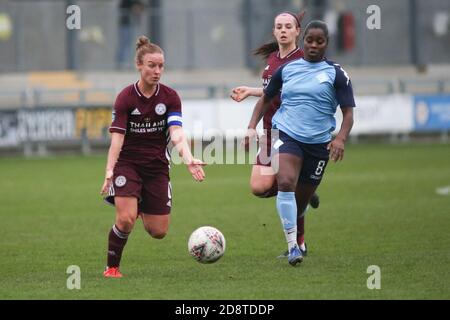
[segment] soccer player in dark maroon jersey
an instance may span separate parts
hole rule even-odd
[[[108,154],[105,179],[100,193],[106,195],[105,200],[116,206],[116,216],[115,223],[109,233],[107,260],[107,267],[104,273],[104,277],[121,277],[119,266],[123,249],[138,217],[141,217],[146,230],[153,238],[161,239],[167,234],[172,203],[172,194],[169,176],[170,157],[169,142],[173,143],[194,179],[201,182],[204,178],[203,162],[193,158],[182,127],[182,117],[181,102],[177,92],[159,82],[164,69],[164,53],[160,47],[150,42],[147,37],[140,36],[136,44],[136,66],[140,73],[140,80],[122,90],[117,97],[114,108],[113,119],[110,129],[111,135],[111,144]]]
[[[302,11],[299,15],[289,12],[283,12],[277,15],[274,20],[273,36],[275,37],[275,41],[263,45],[255,50],[253,54],[262,56],[268,62],[262,75],[263,87],[259,88],[244,86],[235,87],[232,91],[231,98],[239,103],[250,96],[262,97],[263,93],[263,88],[267,86],[272,76],[279,67],[289,62],[303,57],[303,51],[299,48],[297,44],[301,31],[301,22],[306,11]],[[263,121],[263,127],[266,134],[258,138],[260,149],[251,173],[250,184],[253,194],[261,198],[274,197],[277,193],[277,184],[274,170],[272,169],[270,160],[272,117],[279,108],[281,103],[279,95],[273,99],[269,110],[264,114]],[[307,252],[306,245],[304,239],[304,214],[305,208],[299,206],[297,234],[298,245],[305,256]],[[244,142],[246,149],[248,148],[249,139],[255,138],[256,133],[255,128],[248,127],[250,129]],[[317,208],[319,204],[319,197],[315,193],[310,200],[310,204],[313,208]],[[261,108],[262,103],[261,98],[256,104],[255,108]],[[279,257],[287,257],[287,252]]]

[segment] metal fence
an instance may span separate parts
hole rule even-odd
[[[113,87],[106,88],[52,89],[29,88],[17,89],[0,89],[0,110],[11,108],[28,108],[74,106],[99,106],[112,105],[114,102],[119,90]],[[373,95],[408,94],[450,94],[450,79],[421,80],[415,79],[388,80],[374,79],[360,79],[353,82],[354,93],[360,96]],[[183,100],[200,99],[219,99],[228,98],[232,88],[229,84],[206,84],[179,84],[171,86],[183,97]]]

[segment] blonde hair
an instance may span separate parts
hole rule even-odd
[[[143,58],[147,53],[154,54],[152,53],[157,53],[164,54],[163,50],[157,45],[150,42],[149,38],[145,36],[139,36],[136,42],[136,55],[135,57],[136,63],[141,64],[143,63]]]

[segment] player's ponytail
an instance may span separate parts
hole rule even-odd
[[[278,50],[279,48],[277,41],[271,41],[273,42],[269,42],[262,45],[256,49],[253,50],[253,54],[257,56],[261,56],[262,58],[267,59],[270,55],[272,53]]]
[[[276,40],[271,42],[266,43],[255,49],[251,52],[255,55],[260,56],[266,59],[274,52],[276,52],[279,48],[278,42]],[[297,27],[301,29],[301,23],[303,19],[306,12],[306,11],[302,10],[299,14],[295,14],[293,13],[288,11],[282,12],[275,17],[275,18],[282,14],[288,14],[292,16],[295,20],[297,25]],[[297,40],[298,42],[298,37]]]
[[[139,36],[136,42],[136,63],[141,64],[143,61],[143,57],[148,53],[152,54],[153,53],[157,53],[164,54],[163,50],[157,45],[150,42],[149,38],[145,36],[141,35],[143,36]]]

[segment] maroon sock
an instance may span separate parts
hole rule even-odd
[[[298,245],[301,245],[304,241],[304,227],[305,217],[303,216],[304,217],[299,217],[297,220],[297,241]]]
[[[109,233],[108,242],[107,267],[119,267],[121,258],[123,249],[127,241],[129,233],[124,232],[119,230],[114,224]]]

